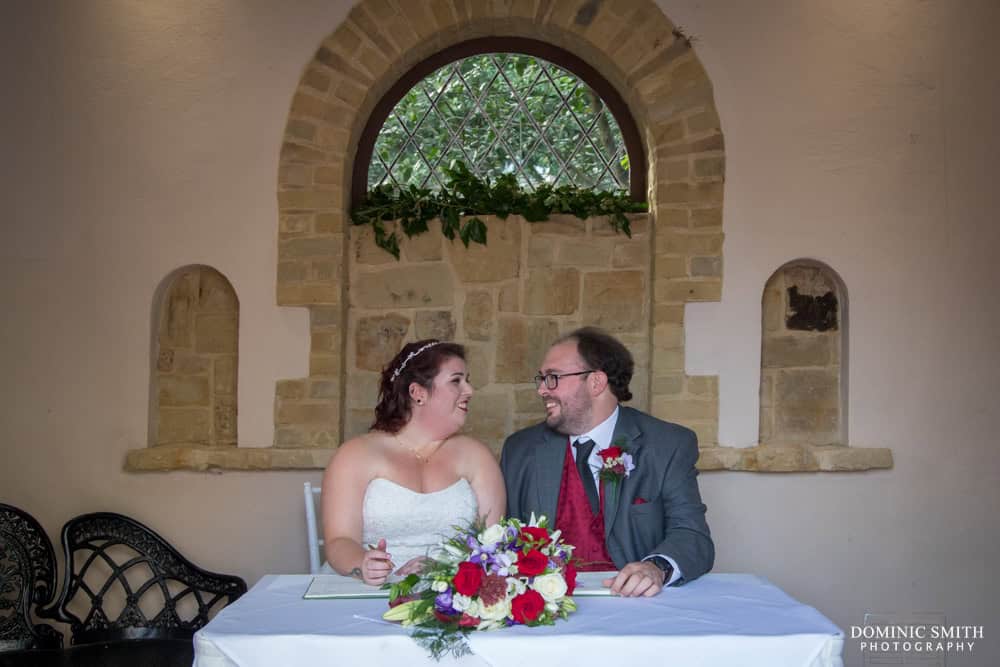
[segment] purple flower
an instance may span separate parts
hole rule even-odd
[[[513,555],[508,552],[504,551],[490,558],[490,571],[494,574],[505,576],[509,575],[509,569],[514,562]]]
[[[472,552],[467,559],[468,561],[480,564],[485,566],[491,562],[493,555],[496,551],[498,544],[480,545],[477,540],[475,543],[469,545],[472,550]]]
[[[450,614],[454,614],[458,612],[452,607],[453,596],[452,591],[449,589],[438,594],[435,598],[435,609],[441,613]]]
[[[632,456],[625,452],[622,456],[622,460],[625,470],[624,474],[627,478],[631,472],[635,469],[635,467]]]

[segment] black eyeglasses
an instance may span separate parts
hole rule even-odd
[[[555,373],[539,374],[534,377],[535,384],[538,386],[544,382],[546,386],[549,390],[557,389],[560,378],[587,374],[595,372],[594,370],[585,370],[577,372],[558,374]]]

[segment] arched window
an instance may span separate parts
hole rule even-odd
[[[635,200],[645,200],[645,165],[638,131],[625,103],[615,89],[588,64],[568,52],[545,43],[523,38],[482,38],[453,46],[416,65],[394,85],[374,110],[360,140],[353,176],[354,202],[362,201],[367,190],[380,185],[424,187],[436,191],[446,182],[445,169],[459,160],[478,176],[494,179],[502,174],[512,174],[523,188],[570,185],[607,191],[628,190]]]

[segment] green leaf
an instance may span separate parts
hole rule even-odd
[[[461,240],[467,248],[471,240],[472,241],[486,246],[486,239],[487,233],[486,226],[481,219],[477,217],[473,217],[468,219],[462,227],[460,234]]]
[[[459,227],[459,216],[457,208],[447,208],[442,211],[441,219],[442,223],[442,232],[447,239],[452,240],[455,238],[456,231]]]

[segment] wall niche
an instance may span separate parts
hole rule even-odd
[[[745,449],[721,448],[710,453],[719,461],[706,462],[704,452],[699,465],[729,469],[766,472],[853,471],[892,467],[891,450],[883,448],[856,448],[847,446],[848,299],[846,287],[835,269],[815,260],[797,259],[784,264],[771,275],[763,289],[762,306],[759,445]]]

